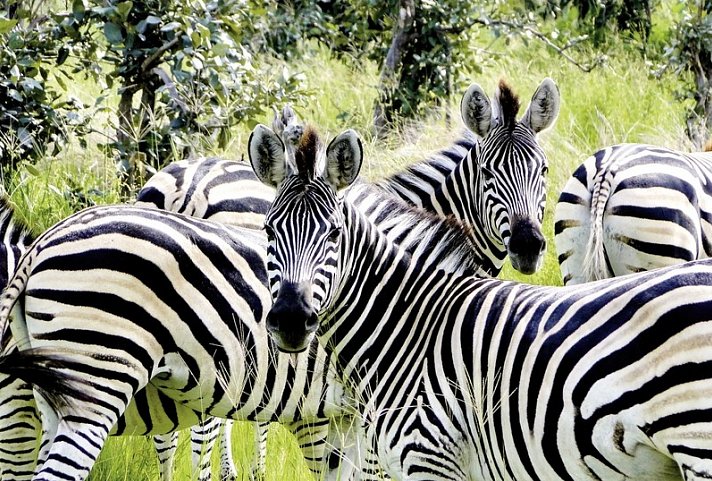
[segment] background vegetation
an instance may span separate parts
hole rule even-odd
[[[500,277],[545,284],[561,284],[552,242],[552,209],[560,189],[576,165],[603,146],[621,142],[646,142],[687,150],[698,148],[708,136],[712,108],[709,79],[712,68],[711,2],[656,1],[534,0],[488,2],[383,0],[282,1],[272,0],[123,2],[84,0],[62,3],[0,1],[0,158],[4,186],[26,221],[38,232],[85,205],[126,201],[145,175],[175,158],[197,153],[242,159],[248,135],[255,122],[271,123],[271,108],[290,101],[300,117],[313,123],[327,136],[352,127],[362,134],[367,151],[363,175],[375,180],[450,143],[462,128],[458,112],[459,98],[469,82],[478,82],[490,93],[501,76],[509,79],[526,104],[543,76],[553,77],[562,92],[563,104],[557,124],[539,137],[550,159],[550,184],[545,229],[550,243],[543,271],[526,279],[507,268]],[[157,479],[157,466],[148,438],[116,438],[110,440],[91,476],[95,480]],[[289,480],[309,478],[293,439],[276,425],[269,441],[268,480]],[[236,463],[245,467],[252,447],[239,440],[251,438],[242,427],[234,431]],[[184,439],[176,479],[188,479],[189,458]]]

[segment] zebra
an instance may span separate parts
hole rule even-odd
[[[31,479],[37,457],[37,440],[40,428],[40,421],[36,410],[31,388],[28,384],[16,378],[3,375],[0,379],[0,431],[4,434],[0,439],[0,471],[2,479],[12,479],[18,481],[25,479]],[[14,272],[20,257],[34,240],[34,234],[22,221],[18,220],[13,208],[6,196],[0,196],[0,282],[3,287]],[[203,481],[211,478],[209,453],[216,440],[216,430],[221,427],[214,419],[191,429],[193,464],[199,474],[198,479]],[[173,464],[177,442],[177,431],[170,435],[153,437],[159,459],[160,480],[169,481],[173,478]],[[237,479],[236,469],[231,457],[230,438],[223,438],[220,443],[221,463],[221,479]],[[12,335],[7,331],[2,334],[2,350],[8,349],[12,342]],[[264,459],[259,459],[252,470],[259,476],[264,474]],[[145,403],[142,392],[137,397],[139,403]],[[204,447],[207,456],[199,458]]]
[[[553,80],[546,77],[537,88],[521,121],[509,125],[511,132],[501,126],[503,115],[516,115],[520,107],[520,100],[507,82],[501,79],[491,101],[479,84],[473,83],[463,95],[460,108],[467,131],[449,147],[377,183],[378,187],[413,206],[424,209],[442,217],[453,217],[468,227],[474,256],[481,258],[482,274],[498,276],[508,255],[514,268],[525,274],[534,273],[541,265],[546,244],[541,228],[546,200],[548,161],[537,139],[537,134],[553,125],[560,109],[560,94]],[[234,225],[260,225],[275,192],[259,182],[249,166],[241,162],[213,158],[200,163],[181,161],[162,170],[149,181],[139,195],[140,202],[171,210],[178,206],[185,212]],[[281,135],[283,131],[302,133],[293,110],[285,108],[273,124],[274,131]]]
[[[692,260],[710,257],[712,251],[712,152],[685,153],[657,146],[641,144],[621,144],[603,148],[588,158],[574,172],[563,188],[555,209],[555,243],[564,284],[574,284],[658,268]]]
[[[18,348],[64,358],[52,364],[54,377],[69,379],[71,398],[62,404],[42,396],[36,398],[44,428],[36,479],[85,479],[113,425],[119,431],[137,430],[163,433],[198,423],[201,413],[219,417],[268,421],[291,421],[332,418],[343,415],[341,386],[331,375],[329,358],[316,345],[313,354],[293,359],[271,349],[261,320],[270,300],[264,263],[264,234],[153,209],[125,206],[89,207],[59,223],[40,236],[23,257],[3,296],[2,322],[6,321],[12,305],[24,294],[24,318],[16,317],[9,323]],[[150,406],[159,406],[147,420],[129,399],[145,388]],[[3,372],[23,377],[28,371],[16,372],[8,362]],[[173,412],[166,409],[172,399],[175,403]],[[44,378],[31,378],[42,387]],[[151,402],[151,396],[159,396],[159,403]]]
[[[4,436],[0,438],[0,471],[2,478],[18,481],[31,478],[37,456],[37,445],[36,440],[40,426],[30,386],[18,379],[3,376],[0,380],[0,420]],[[220,480],[237,480],[237,471],[232,457],[231,436],[232,423],[218,418],[209,418],[190,429],[192,463],[200,481],[211,480],[210,454],[215,443],[219,441],[220,461]],[[34,239],[30,229],[16,219],[13,208],[5,197],[0,197],[0,285],[5,286],[9,277],[13,274],[18,260]],[[305,458],[310,469],[318,476],[321,471],[322,455],[312,444],[313,440],[326,437],[323,425],[318,430],[307,423],[295,423],[291,426],[302,441]],[[174,458],[178,445],[178,432],[174,431],[169,434],[153,436],[155,448],[159,459],[159,472],[161,481],[170,481],[173,477]],[[254,454],[251,470],[253,478],[264,478],[266,462],[266,439],[269,423],[255,423],[257,427],[254,434],[258,448]],[[285,109],[285,115],[275,117],[275,126],[279,128],[284,138],[294,145],[294,137],[301,135],[302,128],[290,109]],[[262,217],[243,209],[239,223],[249,227],[261,226]],[[138,404],[147,405],[146,392],[142,391],[136,395]],[[236,203],[219,205],[226,212],[237,212]],[[4,333],[2,338],[4,349],[13,339],[8,333]],[[181,212],[181,205],[164,206],[170,210]],[[255,208],[256,196],[250,198],[250,208]],[[190,211],[191,215],[201,217],[200,212]],[[260,224],[253,224],[256,215]],[[243,188],[242,193],[251,193]],[[213,220],[222,220],[218,215]],[[239,180],[233,175],[233,182]],[[262,186],[259,182],[252,183]],[[291,113],[292,117],[285,117]],[[234,220],[234,213],[230,220]]]
[[[110,206],[90,208],[70,217],[42,235],[25,255],[4,295],[3,322],[19,296],[24,294],[24,312],[27,317],[12,320],[13,334],[20,347],[64,352],[63,369],[75,371],[68,377],[72,385],[80,385],[71,395],[76,403],[60,406],[40,397],[37,401],[47,427],[40,455],[39,479],[53,479],[52,472],[66,470],[66,479],[84,479],[111,426],[118,419],[117,430],[147,432],[168,431],[200,421],[198,412],[227,417],[245,417],[256,420],[289,420],[303,418],[343,418],[338,396],[342,389],[330,373],[330,358],[317,348],[315,356],[302,356],[295,369],[281,356],[276,361],[265,352],[267,333],[262,329],[247,329],[267,310],[262,301],[269,298],[260,233],[140,207]],[[132,413],[124,412],[125,422],[118,418],[131,396],[142,388],[150,393],[145,397],[164,397],[158,405],[166,406],[178,396],[175,415],[165,414],[163,409],[146,418],[135,407]],[[262,343],[252,351],[268,360],[231,361],[229,357],[240,349],[221,349],[216,340],[241,344],[223,333],[228,318],[238,324],[239,337],[247,346]],[[196,276],[208,299],[225,310],[234,307],[236,320],[228,313],[196,320],[191,305],[203,312],[206,301],[186,285],[185,276]],[[169,342],[173,334],[183,332],[182,321],[192,321],[191,327],[208,340],[191,346],[190,353]],[[194,359],[208,349],[228,359],[220,364],[204,358],[205,368]],[[219,266],[205,261],[201,248],[212,255],[221,254]],[[265,371],[280,378],[269,390],[264,387]],[[34,339],[34,326],[52,325],[55,331],[37,333],[41,339]],[[326,149],[327,154],[344,150],[341,142],[333,142]],[[237,367],[216,377],[216,365]],[[186,307],[179,294],[190,291],[192,304]],[[419,235],[405,236],[397,235],[417,245],[422,240]],[[152,301],[152,289],[171,294]],[[177,258],[188,265],[185,272],[173,266]],[[304,152],[319,152],[320,146],[314,141]],[[66,264],[65,279],[52,278],[64,271],[55,263]],[[235,303],[227,306],[218,302],[226,295]],[[88,407],[84,398],[101,393]],[[403,205],[403,216],[412,217],[412,209]],[[241,384],[233,378],[243,375],[249,379]],[[159,337],[166,340],[167,347],[155,341]],[[147,355],[145,350],[159,350],[159,354]],[[74,460],[70,467],[63,464],[68,458]],[[213,396],[209,397],[204,392],[211,387]],[[131,340],[139,337],[141,348]],[[209,279],[212,290],[203,285]],[[253,376],[264,382],[256,385]],[[180,293],[170,291],[180,285]],[[84,337],[89,336],[91,341],[87,346]],[[156,262],[166,269],[155,269]],[[68,332],[69,339],[58,339]],[[230,293],[240,289],[239,297]],[[102,334],[95,340],[98,328]]]
[[[279,348],[286,352],[302,351],[314,336],[335,358],[346,387],[358,404],[364,441],[389,475],[398,480],[594,480],[609,479],[690,481],[712,478],[712,369],[712,261],[704,260],[644,273],[569,287],[537,286],[480,277],[454,269],[465,255],[460,236],[452,224],[428,215],[410,220],[424,230],[420,249],[405,252],[383,235],[342,192],[356,180],[363,156],[356,137],[335,155],[304,159],[295,167],[263,147],[273,134],[259,125],[250,137],[250,159],[260,179],[278,190],[264,224],[268,239],[268,275],[274,303],[267,315],[267,328]]]

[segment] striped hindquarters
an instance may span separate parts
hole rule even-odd
[[[565,285],[648,270],[691,260],[709,257],[712,252],[710,237],[712,233],[712,154],[687,154],[653,146],[637,144],[622,144],[601,150],[588,159],[577,169],[564,187],[555,210],[555,238],[558,257]]]

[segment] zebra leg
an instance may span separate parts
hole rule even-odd
[[[0,479],[5,480],[22,481],[31,480],[38,455],[38,447],[37,440],[40,436],[41,428],[40,420],[36,410],[32,388],[23,381],[8,376],[0,375],[0,434]]]
[[[232,452],[232,434],[233,420],[221,420],[222,427],[219,440],[220,466],[220,481],[235,481],[237,478],[237,470],[234,463]]]
[[[198,481],[210,481],[211,477],[211,456],[213,447],[218,436],[223,422],[220,418],[208,417],[198,425],[191,427],[191,441],[193,473],[193,480],[197,476]],[[195,471],[197,467],[197,474]]]
[[[41,438],[35,471],[35,475],[41,470],[47,458],[56,435],[59,423],[59,419],[57,415],[45,401],[41,396],[35,396],[36,404],[38,410],[41,414],[42,422]]]
[[[317,480],[321,479],[322,472],[325,462],[325,457],[327,450],[327,440],[329,432],[329,422],[325,420],[312,421],[302,421],[293,423],[285,424],[285,426],[295,437],[309,469]]]
[[[176,431],[166,435],[157,435],[153,436],[154,447],[155,447],[159,463],[159,472],[161,481],[172,481],[175,461],[175,456],[178,445],[178,432]]]
[[[269,422],[253,422],[254,443],[255,449],[251,464],[251,478],[253,479],[260,480],[265,479],[266,473],[267,441],[267,437],[270,424]]]

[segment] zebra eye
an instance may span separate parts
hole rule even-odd
[[[264,228],[264,230],[269,240],[270,239],[274,238],[274,230],[269,226],[265,225]]]
[[[548,170],[549,170],[547,166],[543,166],[542,171],[542,176],[546,176],[548,174]]]
[[[333,228],[332,228],[328,235],[328,240],[331,242],[337,242],[341,233],[341,228],[337,227]]]

